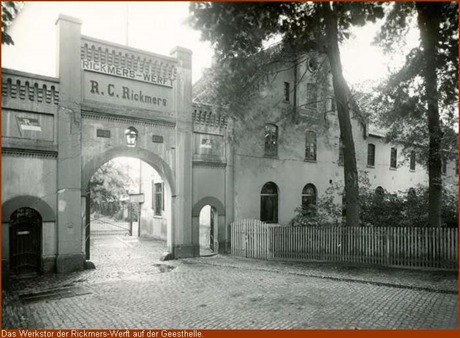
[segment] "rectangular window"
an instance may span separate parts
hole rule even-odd
[[[416,166],[416,158],[415,151],[411,151],[410,158],[410,170],[415,170]]]
[[[397,166],[397,149],[392,147],[391,150],[390,167],[392,168],[396,168]]]
[[[331,111],[336,111],[336,102],[335,98],[331,98],[330,101],[331,101],[330,103]]]
[[[290,100],[290,84],[288,82],[284,82],[284,100],[285,102],[289,102]]]
[[[163,195],[163,183],[155,183],[155,215],[160,216],[162,215],[162,210],[164,210]]]
[[[265,156],[277,156],[277,149],[278,145],[277,141],[278,135],[278,128],[276,125],[270,124],[266,124],[265,127]]]
[[[317,87],[316,83],[307,83],[307,91],[306,96],[307,94],[307,100],[306,102],[308,107],[313,108],[317,108]]]
[[[370,166],[374,167],[375,165],[375,145],[373,144],[368,144],[368,152],[367,165]]]
[[[344,157],[343,150],[344,146],[342,141],[340,138],[339,143],[339,154],[338,163],[339,165],[343,165],[344,161]]]
[[[155,184],[153,180],[152,181],[152,189],[151,202],[151,206],[152,210],[155,210]]]
[[[447,162],[445,158],[442,158],[442,174],[444,174],[444,176],[447,172]]]
[[[306,134],[306,140],[305,155],[305,159],[307,160],[311,160],[316,161],[316,135],[313,131],[308,131]]]

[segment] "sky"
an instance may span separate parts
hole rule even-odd
[[[201,41],[201,33],[188,26],[186,20],[189,14],[187,2],[54,2],[27,2],[11,27],[10,32],[15,42],[15,46],[2,46],[2,67],[10,68],[43,75],[56,76],[56,40],[55,21],[60,13],[76,17],[83,21],[81,34],[161,54],[167,55],[176,45],[191,49],[193,53],[193,83],[199,79],[204,69],[211,66],[213,51],[209,42]],[[341,53],[345,79],[352,85],[383,77],[387,74],[389,65],[395,67],[395,60],[388,56],[384,56],[379,48],[371,45],[377,26],[373,25],[354,30],[354,38],[341,47]],[[413,41],[418,37],[412,36]]]

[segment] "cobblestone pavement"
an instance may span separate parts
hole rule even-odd
[[[268,329],[332,328],[458,328],[458,278],[454,273],[336,265],[323,263],[291,263],[260,261],[221,255],[164,262],[157,260],[165,248],[162,242],[119,236],[93,239],[92,258],[98,269],[63,275],[54,275],[12,281],[9,292],[3,294],[3,328],[135,328]]]

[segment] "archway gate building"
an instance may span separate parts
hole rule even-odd
[[[197,222],[200,206],[210,204],[219,211],[219,247],[223,250],[228,240],[226,227],[229,207],[227,183],[231,178],[227,169],[225,152],[227,120],[213,117],[204,108],[192,113],[191,51],[177,46],[169,56],[159,55],[87,37],[81,35],[81,22],[77,19],[61,15],[56,22],[58,37],[58,77],[54,78],[2,69],[2,276],[17,272],[36,269],[40,272],[67,272],[83,269],[86,255],[86,230],[88,222],[88,187],[91,177],[100,166],[113,158],[125,156],[141,159],[156,170],[170,199],[167,203],[170,209],[166,235],[168,249],[174,258],[199,256],[199,226]],[[196,142],[212,142],[219,142],[220,151],[212,154],[193,150]],[[36,236],[28,240],[38,243],[34,253],[10,243],[11,237],[27,241],[28,236]],[[27,222],[34,215],[39,219],[40,231],[28,231],[27,226],[33,227],[37,222]]]

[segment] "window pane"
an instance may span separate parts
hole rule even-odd
[[[390,164],[391,168],[396,168],[397,166],[397,149],[395,148],[391,148],[391,157]]]
[[[338,160],[339,164],[343,164],[344,160],[344,156],[343,151],[344,146],[342,141],[340,138],[339,143],[339,158]]]
[[[302,193],[302,207],[303,209],[307,209],[312,206],[317,204],[316,203],[316,190],[315,186],[311,184],[308,184],[303,188]]]
[[[316,160],[316,134],[313,132],[309,131],[306,135],[306,143],[305,158],[308,160]]]
[[[155,188],[155,184],[153,180],[152,181],[152,199],[151,208],[155,210],[155,194],[156,192]]]
[[[276,184],[272,182],[267,182],[263,187],[261,193],[261,206],[260,217],[261,221],[268,222],[276,223],[278,220],[278,190]]]
[[[373,144],[369,144],[368,147],[368,165],[371,166],[375,166],[375,145]]]
[[[284,85],[284,100],[288,102],[289,102],[290,98],[290,84],[287,82],[285,82]]]
[[[156,183],[155,186],[155,215],[160,215],[162,214],[163,206],[163,184],[161,183]]]
[[[410,160],[410,170],[415,170],[416,165],[415,156],[415,151],[411,151]]]
[[[316,83],[307,83],[307,105],[312,108],[316,108],[317,104],[317,88]]]
[[[264,194],[276,194],[278,193],[276,184],[272,182],[267,182],[263,187],[261,193]]]
[[[277,139],[278,133],[277,126],[270,124],[266,124],[265,127],[265,155],[272,156],[276,156],[277,154]]]

